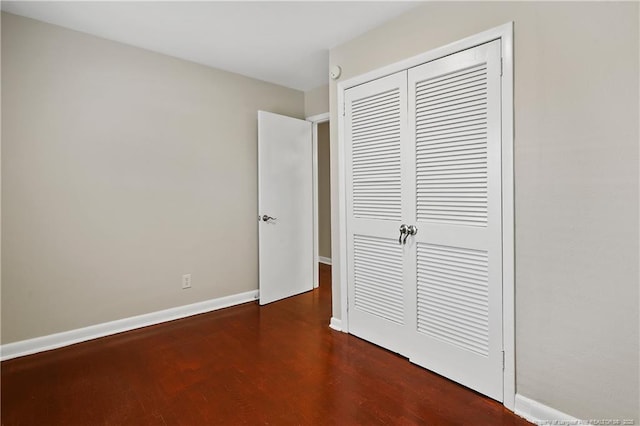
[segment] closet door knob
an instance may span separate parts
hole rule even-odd
[[[399,229],[400,235],[398,240],[400,245],[404,244],[403,240],[402,239],[403,235],[405,235],[405,241],[406,239],[406,235],[408,231],[408,229],[407,225],[403,224],[402,224]]]
[[[417,227],[413,225],[408,225],[410,226],[406,227],[406,231],[402,240],[402,245],[406,245],[406,241],[409,235],[415,235],[417,232]]]

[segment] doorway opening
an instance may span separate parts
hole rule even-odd
[[[320,264],[325,269],[330,269],[331,263],[331,203],[330,198],[331,190],[330,167],[330,132],[329,113],[325,113],[306,118],[312,123],[313,185],[314,215],[313,219],[314,235],[314,288],[318,288],[320,281]]]

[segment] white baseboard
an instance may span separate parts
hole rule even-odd
[[[332,262],[331,258],[320,256],[318,256],[318,260],[319,262],[324,264],[331,265],[332,263]]]
[[[342,331],[342,325],[341,320],[334,317],[333,316],[330,320],[330,322],[329,327],[337,331]]]
[[[122,332],[212,311],[252,301],[258,299],[258,290],[251,291],[191,304],[108,322],[68,331],[30,339],[7,344],[0,346],[0,360],[6,360],[62,347]]]
[[[562,420],[563,424],[578,424],[576,423],[564,423],[567,422],[577,422],[579,419],[557,410],[541,403],[518,394],[515,394],[515,406],[514,413],[535,424],[540,425],[544,425],[561,424],[557,422]]]

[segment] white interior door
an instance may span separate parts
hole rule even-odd
[[[312,149],[312,126],[310,122],[263,111],[258,112],[259,226],[259,292],[261,305],[269,303],[313,289],[313,224]]]
[[[411,180],[415,181],[415,194],[408,199],[411,222],[417,226],[418,232],[411,240],[415,269],[411,297],[410,360],[502,402],[503,397],[502,308],[502,231],[500,85],[501,64],[500,41],[495,41],[410,69],[408,74],[409,142],[412,153]]]
[[[405,251],[398,241],[400,224],[407,213],[403,198],[408,187],[402,183],[409,165],[406,157],[410,153],[403,142],[407,137],[407,100],[406,71],[348,89],[345,94],[345,104],[347,184],[347,241],[349,332],[393,351],[405,354],[407,343],[406,299],[407,259]]]

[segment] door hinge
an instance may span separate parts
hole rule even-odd
[[[504,61],[503,58],[501,58],[500,63],[500,76],[503,76]]]
[[[346,104],[347,103],[343,102],[342,112],[342,116],[345,116],[346,112],[345,114],[346,108]]]
[[[502,351],[502,368],[504,371],[505,367],[505,351]]]

